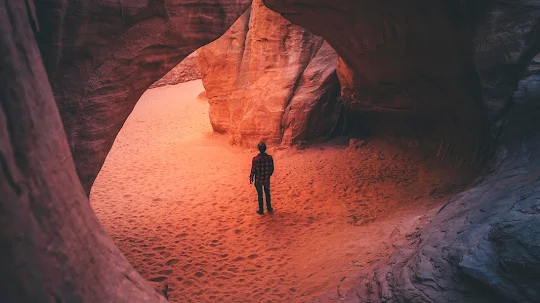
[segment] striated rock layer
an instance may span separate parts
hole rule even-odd
[[[164,76],[160,79],[152,84],[149,88],[154,88],[167,85],[174,85],[194,80],[201,79],[201,76],[197,60],[198,55],[198,51],[195,51],[184,59]]]
[[[322,39],[291,23],[265,7],[260,0],[255,0],[250,12],[246,12],[223,37],[201,49],[199,59],[203,81],[210,103],[210,120],[215,131],[231,134],[233,143],[244,144],[253,144],[262,139],[275,143],[293,144],[300,141],[309,140],[328,133],[333,125],[338,102],[339,86],[335,71],[337,62],[337,56],[332,48]]]

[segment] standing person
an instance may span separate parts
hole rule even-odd
[[[266,145],[264,142],[260,142],[257,146],[260,152],[258,155],[253,158],[251,171],[249,179],[250,179],[250,184],[254,182],[255,187],[257,191],[258,197],[258,202],[259,208],[256,212],[260,215],[263,215],[264,211],[263,196],[263,188],[266,198],[266,202],[268,214],[274,212],[271,205],[270,184],[270,178],[274,171],[274,164],[272,156],[268,155],[266,152]]]

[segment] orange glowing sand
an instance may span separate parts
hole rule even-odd
[[[248,181],[251,159],[257,152],[229,145],[226,137],[213,133],[209,122],[207,101],[196,97],[204,90],[200,80],[149,90],[143,96],[120,132],[91,193],[91,203],[103,224],[132,265],[158,289],[168,283],[172,302],[310,302],[317,299],[325,303],[359,281],[357,273],[368,270],[374,264],[385,260],[397,245],[406,240],[404,235],[422,224],[421,215],[445,200],[435,194],[450,176],[428,175],[422,166],[402,154],[384,153],[368,146],[358,149],[350,149],[339,140],[303,150],[290,149],[284,150],[268,149],[275,159],[276,169],[272,184],[274,215],[256,215],[256,191]]]

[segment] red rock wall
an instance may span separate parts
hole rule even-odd
[[[537,95],[537,82],[532,76],[520,82],[534,67],[530,60],[540,52],[540,7],[537,1],[515,0],[459,1],[351,1],[263,0],[269,7],[293,22],[325,38],[341,56],[338,73],[342,86],[343,103],[362,118],[363,127],[370,128],[373,136],[418,137],[427,156],[436,155],[440,160],[462,165],[477,165],[489,158],[490,169],[485,171],[473,187],[423,216],[430,223],[425,226],[396,232],[399,236],[381,240],[398,249],[391,258],[360,270],[358,276],[339,285],[339,293],[326,295],[319,301],[379,302],[538,302],[540,285],[535,277],[539,275],[540,238],[532,236],[540,231],[540,220],[537,200],[540,189],[540,108]],[[497,150],[493,156],[491,144],[497,144]],[[440,144],[429,143],[438,140]]]
[[[260,0],[255,0],[250,13],[245,15],[229,30],[226,35],[209,45],[201,49],[199,59],[203,80],[210,103],[210,120],[215,131],[231,134],[232,142],[245,145],[254,144],[261,139],[276,144],[282,143],[289,144],[327,134],[333,125],[334,112],[337,107],[339,86],[335,73],[337,57],[333,49],[320,38],[293,24],[263,6]]]
[[[35,38],[39,28],[33,1],[0,1],[0,109],[0,230],[0,301],[5,303],[40,302],[165,302],[131,266],[103,229],[92,209],[79,180],[59,113]]]
[[[427,1],[419,0],[411,2],[389,1],[376,2],[358,1],[319,1],[315,4],[309,1],[298,0],[294,1],[268,0],[264,2],[290,20],[325,38],[341,57],[338,68],[343,102],[347,110],[363,114],[363,121],[374,121],[361,125],[370,132],[383,136],[397,136],[420,141],[428,152],[434,155],[460,150],[458,154],[443,159],[468,165],[479,162],[487,135],[488,129],[478,92],[479,85],[474,72],[472,34],[466,21],[459,20],[460,7],[447,1]],[[467,131],[471,136],[455,135]],[[395,114],[403,118],[395,119]]]
[[[339,98],[340,88],[336,73],[337,56],[335,52],[328,43],[324,42],[309,62],[303,73],[299,76],[294,93],[289,103],[285,109],[282,119],[282,131],[283,129],[282,143],[286,145],[290,145],[305,141],[309,141],[316,140],[322,137],[327,137],[337,121],[341,99]]]

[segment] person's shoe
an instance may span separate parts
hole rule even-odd
[[[271,208],[267,210],[269,214],[270,213],[273,213],[273,209]]]
[[[263,215],[265,213],[261,210],[257,210],[256,213],[260,215]]]

